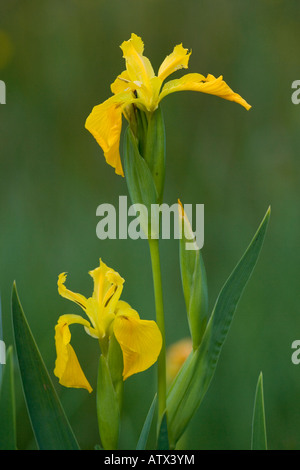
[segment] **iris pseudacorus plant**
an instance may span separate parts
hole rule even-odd
[[[148,58],[143,55],[144,47],[142,39],[134,33],[130,39],[122,43],[121,47],[126,64],[126,68],[111,85],[112,96],[102,103],[94,107],[86,121],[85,126],[91,133],[103,150],[107,163],[112,166],[117,174],[124,176],[119,150],[120,139],[122,124],[122,115],[130,122],[132,114],[132,104],[148,115],[156,110],[163,98],[172,93],[186,90],[195,91],[218,96],[224,99],[238,103],[248,110],[252,107],[238,94],[227,85],[222,76],[215,77],[209,73],[206,77],[198,73],[188,73],[178,79],[171,80],[164,84],[165,79],[174,72],[183,68],[187,69],[191,53],[180,44],[174,47],[173,52],[164,59],[156,75]]]
[[[160,352],[162,344],[161,334],[155,322],[141,319],[136,311],[127,303],[119,299],[123,289],[124,280],[117,272],[110,268],[100,259],[100,266],[88,273],[93,277],[94,287],[92,297],[88,298],[81,294],[72,292],[65,287],[66,273],[60,274],[58,280],[58,291],[61,296],[74,302],[82,308],[87,318],[74,314],[66,314],[59,317],[55,330],[55,339],[57,356],[54,373],[59,379],[60,384],[67,387],[83,388],[91,392],[92,388],[82,370],[75,352],[70,343],[71,337],[69,326],[75,323],[82,325],[89,335],[99,340],[101,353],[105,355],[107,351],[110,338],[114,335],[121,348],[123,356],[123,381],[135,373],[144,371],[155,363]]]

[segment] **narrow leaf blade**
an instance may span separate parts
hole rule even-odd
[[[269,209],[245,253],[224,285],[219,295],[202,340],[201,344],[196,351],[191,354],[183,366],[170,389],[167,400],[168,418],[170,433],[170,438],[172,445],[176,443],[184,431],[194,413],[199,406],[208,388],[214,374],[221,351],[231,324],[236,307],[256,264],[264,239],[270,215]]]
[[[12,316],[14,337],[24,395],[32,427],[39,450],[79,450],[78,444],[63,409],[50,378],[31,331],[26,318],[17,293],[16,285],[14,283],[12,294]]]
[[[167,419],[167,413],[165,412],[162,418],[158,435],[157,446],[157,450],[168,450],[170,449],[169,442],[168,430]]]
[[[256,389],[254,405],[253,413],[252,428],[252,433],[251,450],[267,450],[267,440],[266,431],[265,412],[264,402],[263,383],[263,378],[262,373],[260,373],[257,384]]]
[[[151,426],[153,419],[154,413],[156,406],[157,399],[157,395],[155,395],[149,410],[146,417],[140,436],[136,447],[136,450],[145,450],[146,448],[147,443]]]

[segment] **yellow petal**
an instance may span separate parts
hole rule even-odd
[[[59,319],[55,329],[55,340],[57,357],[55,366],[54,373],[59,379],[60,384],[67,387],[78,388],[82,388],[86,389],[90,392],[92,392],[92,388],[86,378],[82,370],[74,350],[70,344],[71,336],[69,325],[73,323],[79,323],[90,329],[90,325],[88,321],[77,315],[62,315]]]
[[[108,289],[109,289],[110,285],[107,279],[106,278],[106,274],[110,269],[100,258],[99,263],[99,267],[98,267],[93,270],[89,271],[90,276],[93,278],[94,284],[93,298],[98,302],[101,303],[104,296]]]
[[[158,108],[161,87],[163,82],[161,78],[154,76],[150,81],[151,93],[146,92],[146,94],[143,89],[138,90],[138,93],[142,100],[143,100],[148,111],[153,112]]]
[[[171,54],[167,56],[161,65],[158,72],[158,77],[163,81],[172,73],[183,68],[188,68],[188,63],[191,52],[188,52],[188,49],[183,48],[182,44],[176,46]]]
[[[129,91],[134,91],[137,87],[137,85],[131,81],[127,70],[126,70],[121,73],[111,85],[111,89],[112,93],[116,95],[116,94]]]
[[[94,332],[88,331],[86,330],[88,334],[89,334],[93,337],[101,339],[105,336],[105,331],[104,327],[102,323],[99,319],[100,315],[99,316],[100,308],[99,303],[92,297],[90,297],[87,301],[87,308],[86,313],[92,323]]]
[[[222,76],[216,78],[212,75],[209,75],[205,78],[202,74],[192,73],[184,76],[177,80],[172,80],[165,84],[160,95],[160,101],[167,95],[174,92],[186,90],[196,91],[209,94],[215,95],[227,100],[236,102],[249,110],[251,107],[240,95],[236,93],[227,85]]]
[[[61,296],[68,299],[73,301],[82,307],[92,324],[94,330],[97,328],[96,322],[97,312],[95,312],[95,309],[91,302],[91,299],[87,299],[82,295],[71,291],[66,288],[64,284],[66,280],[66,273],[60,273],[58,280],[58,291]],[[90,331],[88,332],[91,336],[95,336],[101,338],[104,333],[98,327],[96,331]]]
[[[162,345],[162,337],[159,329],[157,325],[154,321],[141,320],[137,312],[130,308],[119,309],[119,311],[114,321],[113,327],[115,336],[121,347],[123,354],[124,369],[123,370],[123,381],[135,373],[141,372],[147,369],[155,363],[159,355]]]
[[[148,58],[143,55],[144,47],[143,41],[140,37],[133,33],[132,34],[129,40],[123,42],[121,46],[120,46],[123,52],[123,56],[126,61],[126,66],[128,74],[132,82],[140,82],[149,89],[149,83],[150,79],[154,76],[154,72],[151,64]]]
[[[57,283],[58,287],[58,291],[61,296],[72,301],[73,301],[83,308],[84,311],[86,311],[87,303],[87,299],[82,295],[77,293],[71,292],[73,291],[68,290],[64,284],[67,276],[66,273],[61,273],[58,278],[58,282]]]
[[[99,105],[95,106],[85,122],[85,128],[91,133],[103,150],[106,162],[113,167],[118,175],[124,176],[119,150],[120,139],[122,124],[122,109],[126,98],[130,99],[131,93],[129,94],[120,94],[113,96]]]
[[[99,267],[89,272],[94,281],[94,287],[93,298],[107,311],[114,312],[117,303],[120,297],[123,288],[124,280],[118,273],[108,266],[100,259]]]

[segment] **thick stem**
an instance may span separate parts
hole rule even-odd
[[[156,313],[156,321],[162,336],[162,348],[158,360],[158,425],[160,425],[163,415],[166,409],[166,357],[165,334],[165,327],[164,316],[163,299],[162,286],[161,273],[159,249],[159,243],[158,239],[149,239],[149,243],[151,258],[154,289]]]

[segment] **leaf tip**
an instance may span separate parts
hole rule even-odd
[[[17,290],[16,281],[15,279],[13,282],[12,288],[12,292],[13,294],[17,294]]]

